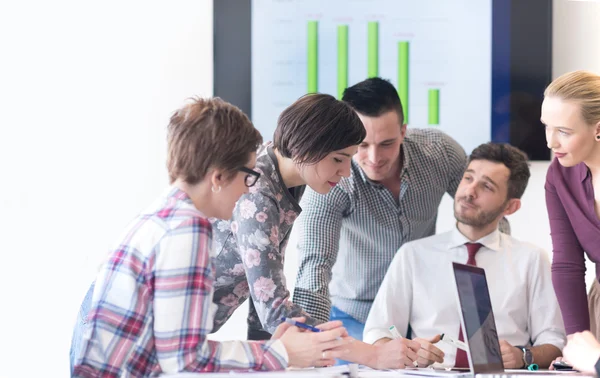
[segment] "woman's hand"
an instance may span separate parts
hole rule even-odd
[[[563,357],[572,364],[574,369],[578,370],[585,373],[596,373],[595,366],[600,358],[600,343],[595,338],[591,332],[586,331],[573,334],[568,336],[568,341],[563,351]]]
[[[353,341],[340,321],[333,321],[317,326],[322,332],[315,332],[307,331],[291,325],[287,327],[282,328],[283,324],[279,326],[272,338],[279,338],[283,343],[288,354],[289,361],[289,365],[297,367],[328,366],[335,364],[335,358],[343,358],[348,352],[347,346]],[[301,322],[301,318],[293,318]]]

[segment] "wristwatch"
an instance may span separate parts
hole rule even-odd
[[[521,347],[521,348],[523,352],[523,360],[525,365],[524,368],[527,368],[534,363],[533,353],[532,352],[530,348],[526,347]]]

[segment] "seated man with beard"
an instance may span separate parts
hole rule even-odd
[[[466,353],[440,340],[441,333],[457,340],[462,340],[459,314],[452,274],[452,262],[472,264],[485,269],[505,368],[515,369],[524,368],[535,363],[541,368],[548,368],[553,359],[559,356],[566,340],[563,322],[551,280],[550,264],[546,252],[498,231],[498,223],[504,216],[512,214],[520,208],[520,200],[526,188],[530,174],[526,155],[516,148],[506,144],[487,143],[475,148],[469,159],[469,163],[459,184],[454,201],[454,212],[457,224],[451,231],[407,243],[400,248],[390,266],[375,299],[366,322],[363,340],[377,345],[389,342],[394,337],[388,328],[394,325],[402,336],[418,341],[421,345],[417,362],[422,367],[437,363],[435,367],[469,367]]]

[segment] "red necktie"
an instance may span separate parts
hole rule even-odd
[[[476,266],[475,256],[478,251],[483,244],[477,243],[465,243],[468,252],[468,256],[467,265],[471,265]],[[455,367],[460,368],[468,368],[469,366],[468,362],[468,358],[465,351],[461,350],[462,349],[457,349],[455,364]],[[464,342],[462,327],[459,331],[459,340]]]

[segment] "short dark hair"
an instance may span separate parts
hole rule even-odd
[[[168,143],[167,168],[171,184],[179,178],[192,185],[196,184],[202,180],[211,168],[223,169],[227,174],[226,179],[231,179],[239,168],[247,164],[252,152],[255,152],[262,142],[262,137],[245,114],[237,107],[217,97],[205,99],[201,98],[194,98],[186,105],[173,113],[168,126]]]
[[[300,98],[282,112],[279,117],[277,126],[274,135],[274,146],[283,157],[290,158],[300,164],[314,164],[326,157],[329,153],[355,145],[359,145],[366,136],[366,131],[360,119],[353,109],[345,103],[328,94],[308,94]]]
[[[354,108],[359,113],[371,117],[377,117],[392,110],[396,111],[399,117],[400,125],[404,124],[403,108],[397,90],[389,81],[377,77],[373,77],[365,80],[345,89],[343,95],[342,100]]]
[[[508,184],[507,200],[514,198],[520,199],[526,189],[530,176],[530,172],[527,155],[519,149],[507,143],[494,143],[490,142],[481,145],[474,149],[469,158],[469,163],[475,160],[485,160],[503,164],[509,169],[510,173]]]

